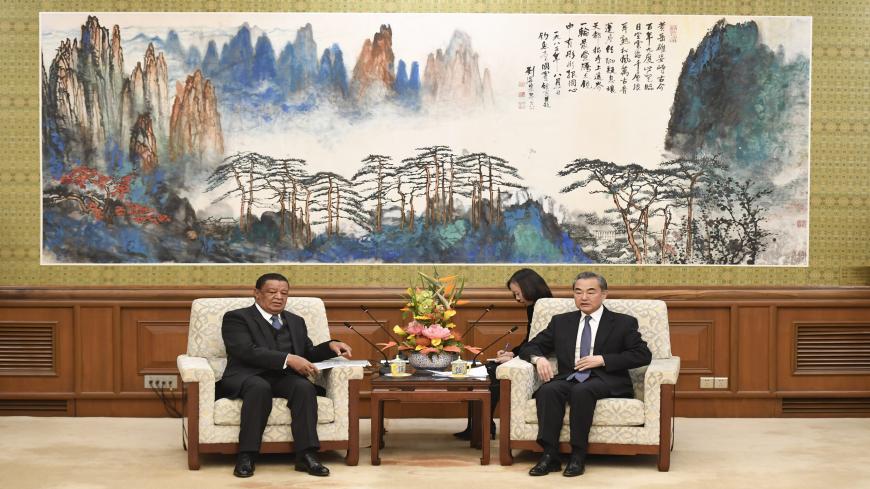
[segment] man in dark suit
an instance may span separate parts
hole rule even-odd
[[[519,356],[535,365],[538,374],[544,383],[535,393],[539,426],[537,440],[544,452],[539,461],[529,472],[531,476],[541,476],[561,469],[558,451],[559,436],[565,412],[566,403],[570,403],[570,439],[572,453],[562,475],[570,477],[581,475],[585,470],[585,460],[594,411],[598,398],[633,397],[633,389],[628,370],[650,364],[651,353],[639,332],[636,318],[607,310],[602,304],[607,295],[607,283],[603,276],[590,272],[583,272],[576,277],[573,287],[574,299],[579,310],[553,316],[547,327],[525,345]],[[558,365],[558,374],[554,374],[552,367],[546,357],[555,353]]]
[[[262,438],[272,406],[273,397],[286,398],[291,414],[291,428],[296,456],[295,469],[317,476],[328,476],[330,471],[318,461],[316,453],[320,446],[317,431],[317,388],[307,377],[318,372],[313,363],[337,356],[351,357],[351,349],[347,344],[333,340],[314,346],[308,336],[304,318],[284,310],[288,298],[289,282],[283,275],[269,272],[258,279],[254,290],[255,304],[250,307],[227,312],[223,317],[222,334],[227,353],[227,365],[222,378],[216,385],[216,398],[242,399],[238,457],[234,472],[236,477],[250,477],[254,474],[256,456],[259,452]]]

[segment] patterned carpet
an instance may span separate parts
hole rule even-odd
[[[174,419],[0,417],[0,487],[8,489],[197,488],[348,488],[371,487],[400,488],[486,488],[525,487],[666,488],[676,487],[714,489],[757,487],[790,489],[802,487],[849,488],[870,487],[870,467],[867,463],[866,447],[870,446],[870,423],[865,419],[678,419],[670,473],[658,473],[654,457],[590,456],[585,476],[569,481],[557,473],[533,479],[526,473],[537,457],[529,452],[515,452],[515,465],[507,467],[498,466],[497,441],[493,441],[491,466],[479,466],[480,453],[449,434],[462,428],[465,421],[416,419],[388,420],[387,446],[381,451],[382,465],[374,468],[369,462],[369,420],[361,420],[361,450],[359,467],[343,466],[343,453],[331,452],[321,456],[333,474],[324,480],[292,471],[288,455],[261,456],[254,478],[238,479],[232,476],[234,456],[204,455],[201,471],[188,471],[180,440],[180,423]]]

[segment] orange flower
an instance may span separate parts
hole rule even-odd
[[[416,338],[415,336],[416,344],[416,345],[420,346],[427,347],[431,345],[431,340],[428,338],[424,336],[417,336]]]

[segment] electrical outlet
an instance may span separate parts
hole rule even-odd
[[[714,387],[714,378],[712,377],[700,377],[700,388],[703,389],[713,389]]]
[[[178,386],[177,381],[177,375],[144,375],[144,385],[146,389],[158,388],[162,388],[165,390],[176,390]]]
[[[714,388],[719,389],[726,389],[728,388],[728,384],[729,378],[727,377],[716,377],[712,380],[714,381]]]

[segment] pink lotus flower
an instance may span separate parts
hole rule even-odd
[[[417,335],[424,332],[425,326],[415,320],[413,320],[406,326],[405,331],[409,334],[413,335]]]
[[[445,339],[452,334],[451,330],[442,326],[434,324],[422,330],[422,334],[427,337],[431,339]]]

